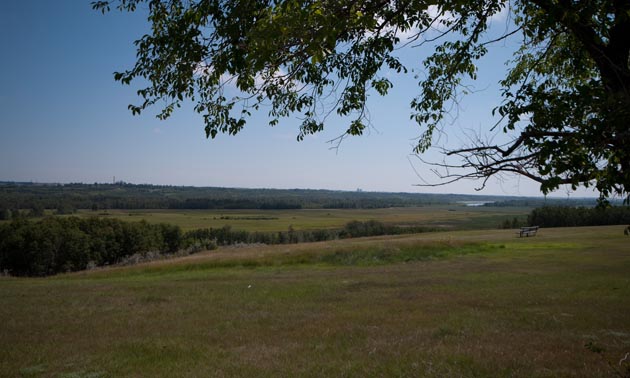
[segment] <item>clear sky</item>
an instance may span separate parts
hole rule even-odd
[[[374,128],[364,136],[347,138],[337,151],[327,141],[343,133],[344,125],[334,119],[322,134],[296,142],[298,120],[288,118],[272,129],[264,117],[253,118],[243,132],[236,136],[221,135],[216,140],[206,139],[201,117],[192,111],[191,107],[180,109],[167,121],[159,121],[148,113],[134,117],[127,109],[128,103],[137,103],[134,86],[124,86],[113,80],[113,72],[131,67],[135,57],[133,42],[147,31],[148,25],[142,14],[131,14],[114,11],[105,15],[92,10],[89,0],[1,0],[0,5],[0,44],[2,55],[0,62],[0,181],[69,182],[109,182],[113,179],[136,183],[230,187],[301,188],[379,191],[474,193],[479,183],[467,181],[436,188],[413,186],[422,182],[417,173],[428,181],[436,181],[429,170],[411,155],[414,139],[421,134],[419,126],[409,120],[409,103],[419,89],[412,76],[391,78],[395,85],[390,97],[377,97],[369,104]],[[505,62],[513,52],[512,45],[506,43],[499,46],[481,63],[479,81],[474,84],[480,92],[462,101],[458,118],[447,129],[442,141],[452,145],[460,144],[466,132],[484,130],[493,122],[489,112],[498,101],[496,83],[505,71]],[[540,195],[537,183],[513,177],[501,182],[492,179],[482,194],[519,195]],[[419,67],[423,50],[406,51],[405,59]],[[591,190],[575,193],[571,196],[595,196]],[[424,158],[437,161],[440,156],[430,153]],[[554,194],[566,197],[566,189]],[[497,19],[500,28],[506,21]]]

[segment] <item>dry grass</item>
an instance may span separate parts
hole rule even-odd
[[[571,229],[543,229],[536,238],[519,239],[510,231],[459,232],[362,239],[300,245],[222,249],[182,259],[41,279],[0,278],[0,376],[119,377],[286,376],[404,376],[609,377],[613,373],[600,356],[583,347],[589,340],[605,348],[604,357],[616,361],[630,350],[630,247],[619,226]],[[411,249],[436,251],[441,249],[448,252],[432,254],[425,261],[346,264],[324,258],[338,252],[356,254],[371,250],[405,251]]]

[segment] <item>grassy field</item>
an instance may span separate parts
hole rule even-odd
[[[0,278],[0,375],[8,377],[161,377],[294,376],[525,377],[614,377],[611,365],[621,370],[629,365],[617,363],[630,349],[630,241],[620,226],[564,229],[542,229],[536,238],[516,238],[512,230],[464,231],[347,240],[297,245],[230,247],[177,259],[38,279]],[[606,350],[598,355],[583,346],[590,342]]]
[[[128,221],[136,221],[145,220],[151,223],[166,223],[177,224],[185,230],[201,228],[217,228],[229,225],[236,230],[259,231],[265,232],[274,231],[286,231],[290,225],[297,230],[341,228],[350,221],[355,220],[363,221],[375,219],[385,223],[404,225],[418,225],[439,228],[456,228],[465,229],[496,228],[503,220],[518,217],[524,220],[531,209],[518,207],[468,207],[460,205],[435,205],[422,207],[372,209],[315,209],[293,210],[109,210],[105,212],[95,212],[88,210],[80,210],[76,215],[84,217],[95,216],[112,217]]]

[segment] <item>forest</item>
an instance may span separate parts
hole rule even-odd
[[[49,217],[36,221],[20,219],[0,225],[0,270],[12,275],[43,276],[57,273],[81,270],[93,267],[119,263],[124,258],[136,254],[145,255],[150,252],[169,253],[178,251],[182,246],[182,233],[179,227],[165,224],[151,225],[145,222],[124,222],[117,220],[96,218],[82,219],[75,217]]]
[[[541,227],[570,227],[593,226],[630,224],[630,207],[626,206],[621,206],[602,208],[571,207],[563,206],[547,206],[539,208],[533,209],[528,217],[528,221],[529,225],[537,225]]]
[[[109,209],[302,209],[320,208],[329,209],[357,209],[422,206],[470,201],[490,202],[485,206],[541,206],[548,204],[579,206],[595,206],[595,199],[582,198],[565,199],[534,197],[530,198],[480,195],[409,193],[399,193],[297,189],[250,189],[234,188],[140,185],[120,182],[109,184],[98,183],[50,184],[0,182],[0,219],[7,219],[8,213],[17,210],[33,210],[37,215],[48,209],[64,215],[78,209],[104,210]]]
[[[364,222],[356,221],[349,222],[343,229],[321,230],[295,230],[291,227],[285,232],[251,232],[244,230],[232,230],[229,226],[191,230],[184,233],[179,226],[167,224],[150,224],[144,221],[132,222],[94,217],[87,218],[50,216],[37,221],[30,221],[23,218],[0,224],[0,273],[18,276],[44,276],[64,272],[78,271],[103,266],[158,258],[165,255],[177,253],[181,255],[193,253],[202,250],[211,250],[221,246],[240,244],[288,244],[321,241],[355,237],[417,233],[431,230],[421,227],[402,227],[384,224],[374,220]]]

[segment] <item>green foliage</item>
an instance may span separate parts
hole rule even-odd
[[[6,270],[13,275],[23,275],[40,276],[85,269],[89,266],[99,266],[117,263],[127,256],[138,254],[142,255],[152,251],[171,253],[179,250],[183,242],[181,230],[177,226],[165,225],[151,225],[145,222],[123,222],[118,220],[94,218],[84,219],[73,217],[50,217],[39,221],[15,220],[10,223],[0,225],[0,271]]]
[[[376,221],[361,222],[357,221],[350,222],[343,230],[297,230],[290,226],[286,232],[250,232],[242,230],[233,230],[229,225],[219,228],[199,229],[183,233],[178,226],[166,224],[150,224],[144,221],[136,222],[124,222],[116,219],[64,217],[49,217],[38,221],[19,219],[0,225],[0,272],[5,270],[12,275],[44,276],[62,272],[78,271],[91,267],[120,263],[132,257],[130,261],[139,261],[148,254],[173,253],[184,250],[188,253],[203,250],[212,250],[220,246],[240,244],[287,244],[333,240],[341,238],[422,232],[425,228],[388,226]]]
[[[587,226],[610,225],[618,225],[630,223],[630,208],[625,207],[592,208],[557,206],[548,206],[540,208],[534,209],[528,217],[528,225],[537,225],[543,227],[566,227]]]
[[[184,234],[183,238],[188,247],[202,248],[204,246],[220,245],[221,246],[239,244],[287,244],[333,240],[341,238],[348,238],[372,236],[406,234],[430,231],[424,227],[403,227],[391,225],[387,225],[375,220],[370,220],[365,222],[357,221],[348,222],[343,229],[297,230],[290,226],[286,232],[250,232],[243,230],[233,230],[229,225],[219,228],[208,228],[192,230]]]
[[[58,206],[55,213],[58,215],[64,215],[73,214],[76,210],[71,204],[65,201],[62,201]]]
[[[365,209],[416,206],[451,203],[469,200],[499,200],[498,197],[444,194],[400,193],[352,192],[324,190],[294,189],[290,190],[270,189],[247,189],[208,187],[163,186],[143,184],[48,184],[6,183],[0,182],[0,209],[30,209],[34,207],[41,207],[51,209],[61,209],[61,213],[72,213],[76,209],[106,210],[111,209],[234,209],[287,210],[313,208],[344,209]],[[506,206],[522,206],[515,197]],[[531,203],[524,204],[528,206],[541,202],[530,198]],[[507,201],[509,197],[499,197]]]
[[[522,223],[518,218],[519,217],[514,217],[510,220],[511,219],[506,219],[500,224],[498,228],[503,229],[512,229],[516,228],[521,227]]]
[[[365,222],[355,221],[350,222],[346,224],[343,235],[349,237],[371,236],[376,235],[381,235],[385,234],[385,227],[382,223],[375,220],[370,220]]]
[[[45,212],[45,210],[41,203],[36,203],[31,209],[28,215],[31,217],[40,217],[44,216]]]
[[[12,213],[10,209],[2,208],[0,208],[0,220],[11,220],[12,218]]]
[[[483,178],[507,172],[523,175],[539,182],[545,194],[563,184],[596,186],[603,198],[625,194],[630,183],[630,136],[626,122],[630,117],[630,41],[630,2],[609,0],[561,2],[543,0],[506,2],[501,0],[468,1],[450,0],[434,3],[414,0],[397,2],[343,1],[252,0],[235,2],[220,0],[116,0],[92,2],[95,9],[108,12],[112,4],[121,11],[132,11],[147,2],[151,31],[136,41],[137,59],[133,68],[113,75],[120,83],[145,82],[149,84],[137,92],[142,102],[128,107],[135,115],[156,104],[165,104],[157,118],[166,119],[185,101],[194,101],[196,111],[203,115],[207,137],[214,137],[220,133],[237,134],[245,125],[253,112],[268,108],[269,125],[276,125],[281,118],[297,115],[302,121],[297,139],[322,130],[328,114],[335,113],[347,120],[348,127],[341,137],[361,134],[369,124],[365,107],[371,94],[387,95],[392,86],[384,72],[391,71],[403,75],[418,68],[426,74],[417,76],[420,94],[411,100],[411,118],[423,128],[414,151],[423,152],[432,145],[434,132],[446,126],[442,122],[461,94],[466,92],[465,81],[477,79],[478,62],[496,44],[510,39],[520,46],[509,64],[509,74],[500,82],[502,99],[492,111],[502,118],[492,129],[500,128],[512,138],[509,144],[493,145],[474,140],[472,146],[446,153],[464,159],[457,165],[471,173],[446,175],[446,179]],[[414,41],[421,40],[428,53],[420,67],[405,67],[400,57],[409,43],[399,37],[405,32]],[[509,5],[510,17],[504,34],[496,38],[490,29],[492,19]],[[230,96],[225,88],[231,84],[239,92]]]

